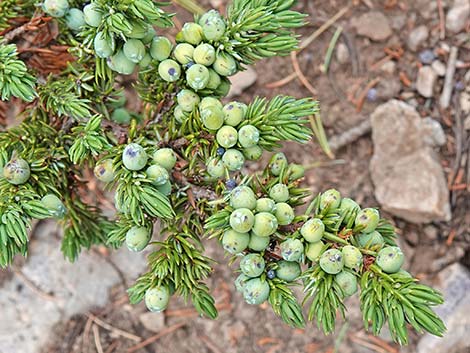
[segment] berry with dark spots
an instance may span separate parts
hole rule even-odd
[[[247,208],[241,208],[233,211],[230,216],[230,226],[236,231],[241,233],[245,233],[249,232],[252,228],[254,224],[254,216],[251,210]]]
[[[127,246],[129,250],[136,252],[141,251],[147,246],[150,240],[151,235],[147,228],[143,227],[134,226],[127,231],[125,241]]]
[[[243,291],[243,295],[245,300],[248,304],[257,305],[261,304],[267,300],[269,296],[270,291],[270,287],[266,280],[265,282],[259,278],[253,278],[246,282]]]
[[[319,242],[322,238],[325,230],[325,226],[323,222],[318,218],[313,218],[305,222],[301,228],[300,231],[301,234],[305,240],[311,243]]]
[[[162,79],[167,82],[174,82],[178,80],[180,78],[181,74],[181,68],[179,64],[175,61],[171,59],[166,59],[159,64],[158,69],[159,74]]]
[[[25,159],[19,158],[12,158],[5,166],[3,169],[3,175],[10,184],[17,185],[23,184],[27,182],[30,176],[30,169],[29,165]]]
[[[250,277],[257,277],[261,275],[265,268],[265,262],[262,256],[258,254],[251,253],[251,254],[246,255],[241,259],[240,264],[240,270],[246,275]]]
[[[344,259],[342,254],[340,250],[336,249],[329,249],[322,254],[319,262],[320,266],[326,273],[333,274],[337,274],[343,269],[344,265]]]
[[[341,200],[341,196],[339,192],[335,189],[329,189],[321,194],[320,199],[320,209],[322,210],[326,209],[330,210],[334,210],[338,208],[340,206]]]
[[[373,208],[365,208],[360,211],[357,215],[355,221],[355,227],[365,233],[369,233],[375,230],[380,220],[380,216],[377,210]]]
[[[289,261],[298,261],[301,259],[304,252],[304,248],[303,244],[300,239],[296,239],[288,238],[280,244],[281,254],[284,260]]]
[[[278,221],[279,226],[280,225],[287,225],[291,224],[295,217],[295,215],[294,211],[290,205],[286,203],[281,202],[276,204],[275,215]]]
[[[389,273],[395,273],[399,271],[404,262],[404,255],[400,248],[395,246],[388,246],[379,251],[375,262],[384,272]]]
[[[237,187],[231,192],[230,197],[230,205],[235,209],[243,208],[247,208],[251,210],[255,209],[256,205],[256,195],[250,187],[245,185],[242,185]]]
[[[149,311],[154,312],[160,312],[166,309],[169,303],[170,293],[168,287],[164,286],[158,286],[149,289],[145,292],[145,296],[144,300],[147,307]]]
[[[230,230],[225,231],[222,238],[222,244],[224,249],[228,252],[232,254],[236,254],[240,253],[247,248],[250,240],[250,235],[247,233],[241,233],[236,231],[232,229],[228,229]]]
[[[143,169],[147,163],[148,159],[148,155],[147,154],[142,146],[136,143],[132,143],[127,145],[124,150],[122,156],[122,161],[124,165],[128,170],[137,171]]]
[[[305,255],[309,260],[313,262],[317,262],[324,249],[324,245],[326,245],[321,241],[317,241],[319,242],[311,243],[307,244],[305,251]]]
[[[269,194],[270,198],[279,203],[280,202],[286,202],[289,198],[289,190],[287,186],[287,185],[280,183],[272,186],[269,192]]]
[[[113,166],[113,161],[110,159],[106,159],[96,164],[96,165],[94,169],[94,173],[97,179],[103,182],[107,183],[113,181],[115,176]]]

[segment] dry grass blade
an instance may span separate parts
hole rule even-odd
[[[142,338],[136,335],[130,333],[118,328],[116,328],[109,324],[103,321],[92,314],[88,312],[87,317],[89,317],[96,324],[102,327],[107,330],[112,332],[117,335],[127,338],[134,341],[139,342],[143,339]]]
[[[145,340],[139,344],[129,348],[126,353],[131,353],[139,350],[156,341],[162,337],[171,333],[186,325],[186,323],[179,323],[164,329],[160,332],[157,334]]]
[[[317,115],[309,117],[310,122],[312,130],[320,145],[322,149],[329,158],[332,159],[335,157],[329,145],[328,140],[326,136],[320,114],[317,114]]]
[[[92,329],[94,337],[95,346],[97,351],[97,353],[104,353],[103,350],[101,343],[99,329],[97,325],[95,324],[93,324]]]
[[[304,86],[305,88],[309,90],[312,95],[315,96],[317,95],[317,92],[304,75],[300,68],[300,66],[297,57],[297,53],[292,51],[291,56],[292,64],[295,72],[300,81]]]

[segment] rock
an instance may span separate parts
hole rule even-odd
[[[356,28],[358,34],[366,37],[371,39],[375,41],[383,41],[392,35],[392,31],[389,22],[387,18],[383,13],[376,11],[372,11],[362,14],[361,16],[353,18],[351,22],[351,25]]]
[[[470,130],[470,116],[467,116],[467,117],[464,122],[464,129],[466,130]]]
[[[83,251],[78,260],[73,264],[65,260],[60,250],[60,238],[54,235],[56,227],[53,222],[47,222],[38,226],[34,237],[30,244],[28,258],[21,270],[42,292],[53,295],[53,299],[47,299],[27,287],[19,276],[15,276],[1,287],[0,304],[1,311],[0,330],[1,353],[27,352],[32,353],[40,352],[43,345],[47,343],[53,333],[54,326],[60,322],[66,321],[73,315],[85,312],[94,307],[104,306],[108,301],[108,291],[114,286],[122,282],[119,275],[112,265],[100,256],[91,252]],[[142,254],[134,254],[132,265],[139,273],[145,269],[146,262]],[[116,266],[120,267],[120,257],[116,254],[114,258]]]
[[[438,147],[442,146],[446,144],[446,136],[444,131],[441,125],[438,121],[433,119],[429,117],[427,117],[423,119],[422,118],[421,123],[424,136],[423,137],[425,142],[431,147]]]
[[[380,70],[390,75],[392,75],[395,73],[396,69],[396,65],[395,61],[390,60],[381,65]]]
[[[153,332],[158,332],[162,330],[165,326],[165,317],[163,313],[159,313],[145,312],[139,316],[139,320],[146,329]]]
[[[425,49],[420,52],[418,56],[422,64],[428,65],[430,64],[434,61],[436,57],[433,51],[429,49]]]
[[[435,1],[423,0],[415,0],[414,6],[418,11],[422,17],[426,19],[430,19],[437,16],[437,2]]]
[[[448,12],[446,16],[446,29],[454,33],[458,33],[464,29],[470,16],[470,2],[467,0],[455,0],[453,6]]]
[[[374,154],[370,163],[371,176],[375,186],[375,196],[385,210],[412,223],[425,223],[442,220],[450,220],[451,216],[448,191],[442,168],[433,149],[425,141],[425,129],[417,112],[412,106],[397,100],[392,100],[377,107],[371,116],[372,134],[374,145]]]
[[[438,287],[444,293],[445,303],[435,308],[436,313],[442,318],[448,330],[442,338],[437,337],[426,333],[417,344],[416,353],[447,353],[468,352],[470,348],[470,341],[468,337],[470,330],[470,300],[468,293],[470,290],[470,273],[461,265],[457,263],[448,267],[438,274],[439,283]]]
[[[432,225],[427,225],[423,228],[424,234],[425,234],[427,239],[433,241],[438,239],[439,232],[438,228]]]
[[[426,25],[422,25],[415,28],[409,33],[408,37],[407,44],[410,49],[410,50],[415,51],[427,40],[429,36],[429,32],[427,27]]]
[[[257,73],[253,68],[249,67],[244,71],[241,71],[229,78],[232,84],[227,98],[232,98],[241,95],[243,91],[251,86],[255,83],[257,79]]]
[[[402,86],[399,79],[397,75],[393,76],[394,75],[387,75],[376,85],[377,94],[377,98],[382,101],[387,101],[392,98],[398,96]]]
[[[340,64],[344,64],[348,62],[350,57],[349,50],[345,44],[343,43],[339,43],[336,48],[336,58]]]
[[[437,78],[436,72],[429,66],[423,66],[419,69],[416,84],[416,88],[419,93],[424,97],[429,98],[433,96],[433,92],[435,83]]]
[[[431,66],[432,68],[439,77],[444,77],[446,72],[446,65],[440,61],[438,60],[434,60]]]
[[[393,29],[397,31],[399,31],[405,26],[407,19],[407,17],[405,13],[397,13],[399,14],[390,17],[390,24]]]
[[[463,91],[460,95],[459,102],[460,100],[460,106],[462,110],[462,112],[466,113],[470,113],[470,93],[464,92]]]

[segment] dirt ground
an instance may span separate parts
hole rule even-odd
[[[413,89],[417,68],[421,64],[418,56],[421,49],[439,47],[439,16],[437,11],[425,19],[415,7],[418,1],[405,0],[356,0],[345,14],[298,55],[299,67],[317,93],[314,97],[320,101],[323,120],[329,137],[343,133],[368,118],[375,107],[391,98],[408,99],[413,92],[421,116],[431,116],[443,125],[448,141],[440,152],[445,173],[451,179],[455,172],[453,167],[457,151],[461,150],[457,143],[454,110],[441,111],[437,105],[438,95],[429,99],[421,98]],[[259,307],[246,305],[232,285],[235,275],[229,267],[221,249],[217,244],[207,242],[207,252],[219,262],[209,283],[214,290],[221,316],[216,321],[200,318],[191,307],[178,300],[173,300],[168,310],[157,319],[158,332],[152,332],[144,327],[140,318],[146,311],[143,305],[132,306],[127,303],[124,284],[114,288],[109,305],[92,310],[92,314],[113,326],[100,328],[98,335],[103,352],[126,352],[138,343],[115,329],[118,329],[152,342],[134,352],[195,353],[241,352],[245,353],[316,352],[366,353],[371,352],[414,352],[418,336],[412,333],[410,347],[401,348],[391,342],[386,333],[378,339],[372,338],[363,331],[357,298],[350,298],[348,321],[339,320],[335,335],[326,336],[312,323],[304,330],[287,328],[265,304]],[[429,264],[439,258],[445,258],[445,264],[459,261],[469,267],[470,220],[468,190],[451,190],[453,218],[451,222],[426,225],[414,225],[398,219],[394,220],[402,235],[402,244],[408,258],[407,268],[426,283],[432,283],[437,272],[429,273]],[[374,188],[369,173],[369,163],[373,150],[370,134],[366,134],[335,152],[335,161],[329,160],[314,141],[306,145],[286,144],[283,150],[291,161],[308,165],[319,162],[322,166],[308,170],[304,183],[314,192],[333,187],[354,198],[363,206],[379,206],[374,197]],[[273,97],[278,94],[292,95],[298,98],[313,95],[298,79],[274,88],[267,88],[268,84],[285,78],[293,72],[291,57],[266,60],[256,64],[257,82],[236,99],[248,102],[255,96]],[[92,332],[89,316],[85,313],[57,326],[53,341],[43,349],[44,353],[67,352],[100,352],[96,342],[96,332]],[[357,35],[351,24],[351,19],[371,10],[381,11],[392,23],[393,35],[385,41],[374,42]],[[344,0],[299,1],[297,8],[309,14],[309,25],[298,31],[305,38],[351,2]],[[327,75],[320,70],[333,34],[338,26],[344,27],[340,40],[353,53],[345,64],[341,64],[334,53]],[[416,53],[407,49],[406,42],[409,31],[420,25],[426,25],[432,34]],[[462,41],[461,36],[448,34],[445,43],[462,47],[459,59],[465,63],[470,62],[469,42]],[[367,97],[367,84],[376,78],[380,80],[376,87],[377,97]],[[384,72],[377,63],[394,62],[395,69],[393,74]],[[181,21],[189,19],[189,15],[175,8]],[[456,81],[463,81],[464,70],[457,70]],[[448,53],[442,50],[441,59],[446,62]],[[222,8],[226,1],[220,1]],[[443,84],[439,78],[438,87]]]

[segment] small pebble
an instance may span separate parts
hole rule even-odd
[[[446,67],[445,64],[438,60],[434,60],[431,66],[438,76],[442,77],[445,76],[446,71]]]
[[[431,64],[435,59],[435,55],[432,50],[428,49],[425,49],[419,53],[419,57],[420,61],[424,64]]]
[[[461,81],[457,81],[455,84],[455,89],[458,91],[463,91],[465,88],[465,84]]]
[[[367,93],[366,97],[368,101],[373,102],[375,102],[377,99],[377,90],[375,88],[371,88]]]

